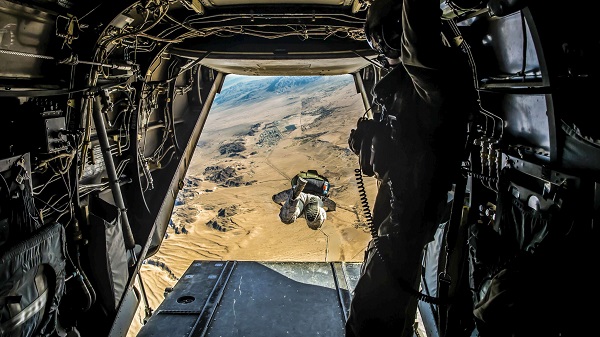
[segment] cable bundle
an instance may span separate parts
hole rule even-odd
[[[34,203],[33,196],[29,183],[30,179],[29,173],[25,167],[23,156],[16,164],[13,170],[14,173],[13,180],[10,185],[4,180],[8,189],[9,202],[10,208],[10,227],[17,230],[11,235],[15,239],[29,236],[42,226],[40,215]]]

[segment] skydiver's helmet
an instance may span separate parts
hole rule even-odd
[[[393,66],[400,62],[401,39],[402,33],[402,1],[388,0],[375,0],[369,7],[364,28],[367,41],[372,49],[384,56],[389,64]]]
[[[326,212],[323,206],[323,201],[318,197],[311,195],[308,199],[304,209],[305,215],[306,220],[309,227],[314,230],[320,229],[326,219]]]

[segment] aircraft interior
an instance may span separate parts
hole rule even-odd
[[[365,107],[355,117],[382,112],[373,101],[373,88],[389,71],[384,58],[368,45],[364,28],[368,9],[376,0],[86,0],[0,0],[0,222],[0,336],[125,336],[137,309],[145,303],[138,277],[142,263],[159,251],[180,189],[214,100],[228,75],[265,76],[326,76],[351,74]],[[590,336],[595,330],[597,287],[593,285],[600,203],[600,128],[596,125],[600,41],[596,21],[597,5],[582,2],[557,4],[533,0],[440,0],[441,23],[448,28],[443,37],[460,48],[470,66],[477,93],[478,113],[472,121],[460,175],[455,182],[451,215],[426,250],[418,304],[427,336]],[[178,336],[210,336],[209,323],[224,308],[212,303],[221,299],[208,291],[205,296],[213,311],[164,309],[163,329],[175,321],[186,327]],[[336,299],[345,311],[352,295],[349,283]],[[356,275],[360,271],[352,266],[345,271],[336,263],[331,270]],[[218,267],[221,274],[232,271],[229,261]],[[239,272],[252,273],[247,264],[238,265]],[[452,306],[432,300],[452,298]],[[143,336],[163,335],[144,328]],[[190,272],[201,276],[208,271],[191,268]],[[254,336],[271,336],[264,328]]]

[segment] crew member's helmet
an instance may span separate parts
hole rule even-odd
[[[306,220],[309,227],[314,230],[320,229],[326,219],[326,214],[321,198],[314,196],[310,196],[304,209],[305,215]]]
[[[370,6],[367,13],[366,21],[364,27],[366,38],[371,48],[387,58],[388,62],[392,65],[397,64],[399,61],[401,47],[402,25],[402,1],[386,0],[375,0]]]

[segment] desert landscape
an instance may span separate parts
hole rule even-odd
[[[370,236],[360,199],[355,170],[358,166],[358,158],[348,148],[347,139],[358,118],[364,114],[364,107],[350,75],[321,77],[248,77],[228,75],[221,91],[216,97],[186,176],[184,188],[180,191],[165,238],[158,253],[144,261],[141,274],[151,309],[156,309],[163,299],[165,288],[173,286],[194,260],[283,261],[344,261],[361,262]],[[327,219],[320,230],[311,230],[302,218],[289,225],[283,224],[278,217],[280,206],[272,201],[272,195],[290,187],[290,180],[298,171],[314,169],[328,178],[331,185],[330,198],[337,203],[337,210],[327,213]],[[141,305],[127,336],[134,337],[143,324],[144,312]],[[369,202],[374,202],[376,190],[375,178],[365,177],[364,181]]]

